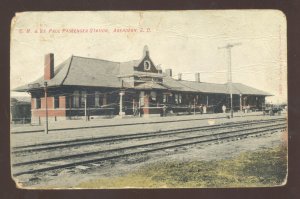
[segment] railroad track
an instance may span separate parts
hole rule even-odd
[[[285,118],[277,118],[279,119],[274,119],[262,121],[257,121],[235,122],[222,124],[202,126],[199,127],[183,128],[173,130],[155,131],[143,133],[138,133],[122,135],[97,137],[77,139],[71,140],[51,142],[36,144],[20,146],[12,147],[13,151],[11,152],[14,154],[19,154],[31,152],[40,151],[55,150],[64,148],[75,147],[86,145],[94,144],[107,143],[130,140],[147,138],[164,136],[171,135],[181,134],[193,132],[201,130],[211,130],[225,128],[234,128],[247,125],[251,125],[268,123],[272,122],[285,121]]]
[[[286,128],[286,122],[282,122],[282,119],[275,119],[273,120],[254,122],[245,122],[238,124],[232,124],[231,127],[239,127],[239,129],[219,132],[215,133],[207,133],[199,135],[180,138],[157,142],[152,142],[144,144],[133,145],[125,147],[121,147],[105,150],[95,151],[84,153],[69,155],[23,162],[14,163],[13,166],[14,170],[18,170],[12,175],[17,176],[25,174],[33,174],[42,172],[58,170],[75,167],[81,165],[88,165],[94,163],[99,163],[107,161],[114,161],[131,156],[142,155],[158,151],[162,151],[167,149],[178,148],[186,146],[214,142],[218,142],[228,140],[245,138],[252,135],[271,133],[282,130]],[[231,125],[224,125],[222,126],[214,125],[211,130],[223,128],[227,128]],[[203,127],[202,129],[192,128],[187,130],[187,132],[193,132],[202,130],[209,127]],[[183,133],[181,128],[181,131],[171,133]],[[131,138],[136,140],[136,137]],[[25,166],[25,169],[21,168]],[[253,125],[257,126],[252,127]]]

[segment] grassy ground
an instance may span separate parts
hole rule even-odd
[[[87,188],[104,188],[135,187],[154,188],[163,187],[167,188],[190,187],[244,187],[271,186],[282,185],[285,181],[287,169],[287,146],[279,146],[275,148],[252,152],[243,153],[238,156],[231,159],[212,161],[169,162],[161,162],[153,164],[149,164],[127,175],[113,178],[104,178],[90,181],[79,184],[78,187]]]

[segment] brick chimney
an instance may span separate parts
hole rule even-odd
[[[178,73],[178,80],[182,80],[182,73]]]
[[[167,76],[172,77],[172,69],[165,69],[165,72]]]
[[[52,53],[50,53],[45,55],[44,64],[44,80],[49,80],[53,78],[54,76],[54,54]]]
[[[200,73],[195,73],[195,81],[199,83],[200,83]]]
[[[148,56],[149,56],[149,49],[147,45],[145,45],[143,51],[143,57]]]

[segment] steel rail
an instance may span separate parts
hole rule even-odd
[[[257,124],[268,123],[276,121],[282,121],[285,119],[278,119],[276,120],[257,121],[249,122],[250,121],[231,124],[210,125],[197,127],[184,128],[168,130],[160,131],[155,131],[143,133],[138,133],[122,135],[110,136],[102,137],[94,138],[96,137],[90,138],[73,140],[56,142],[33,145],[21,146],[24,148],[28,148],[38,146],[56,145],[55,146],[35,148],[29,149],[15,150],[11,152],[15,154],[31,152],[38,151],[49,150],[61,148],[65,148],[92,144],[105,143],[120,141],[124,141],[129,140],[147,138],[152,137],[156,137],[168,135],[179,134],[193,132],[197,130],[210,130],[235,127],[241,126]]]
[[[189,140],[208,137],[214,137],[211,139],[198,141],[190,143],[190,142],[186,143],[152,149],[146,150],[145,151],[151,152],[163,149],[178,147],[198,143],[209,142],[218,140],[223,140],[224,138],[239,137],[252,134],[257,134],[263,132],[275,130],[282,129],[286,128],[284,124],[277,124],[275,125],[271,125],[263,127],[259,127],[243,129],[212,134],[203,135],[177,139],[159,142],[131,146],[122,148],[106,150],[103,151],[93,152],[82,154],[75,154],[75,155],[59,157],[39,160],[20,163],[15,164],[12,166],[18,166],[38,163],[45,162],[62,159],[68,159],[76,157],[85,157],[89,155],[97,155],[101,153],[107,153],[137,148],[147,147],[155,145],[159,145],[163,144]],[[45,168],[21,172],[14,174],[16,176],[24,174],[28,174],[38,172],[53,170],[60,168],[66,168],[77,165],[82,164],[92,163],[94,162],[108,160],[114,157],[118,158],[120,157],[124,157],[129,155],[141,153],[142,152],[133,152],[127,154],[117,155],[109,157],[100,158],[72,163]],[[242,131],[256,130],[259,129],[265,129],[263,130],[239,134],[235,134]],[[221,135],[225,135],[225,137],[218,137]],[[274,127],[271,129],[268,127]],[[229,134],[233,134],[235,135],[228,135]]]
[[[107,136],[98,137],[84,138],[77,139],[71,140],[61,141],[47,142],[36,144],[27,145],[11,147],[14,149],[25,148],[27,148],[39,146],[44,146],[58,144],[63,144],[77,142],[92,140],[97,139],[109,139],[122,136],[123,137],[139,135],[143,135],[151,133],[156,133],[159,131],[153,131],[151,132],[139,133],[135,133],[123,135]],[[287,120],[284,118],[275,118],[277,119],[261,120],[253,120],[232,122],[219,124],[212,125],[208,125],[195,127],[186,128],[174,129],[172,130],[179,130],[190,129],[201,128],[223,126],[238,124],[253,123],[266,123],[272,121],[280,121]],[[167,131],[171,131],[169,130],[164,130]]]

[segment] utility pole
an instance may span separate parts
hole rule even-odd
[[[45,101],[45,133],[48,134],[48,112],[47,97],[47,83],[45,80],[44,85],[44,93],[45,97],[44,95]]]
[[[196,99],[194,97],[194,116],[196,113]]]
[[[231,62],[231,48],[233,48],[235,46],[241,45],[241,43],[236,43],[232,44],[228,44],[222,47],[217,48],[220,49],[227,49],[228,61],[228,83],[230,94],[230,117],[233,118],[233,102],[232,85],[232,79]]]
[[[87,118],[87,94],[85,91],[84,101],[85,99],[85,121],[89,120]]]

